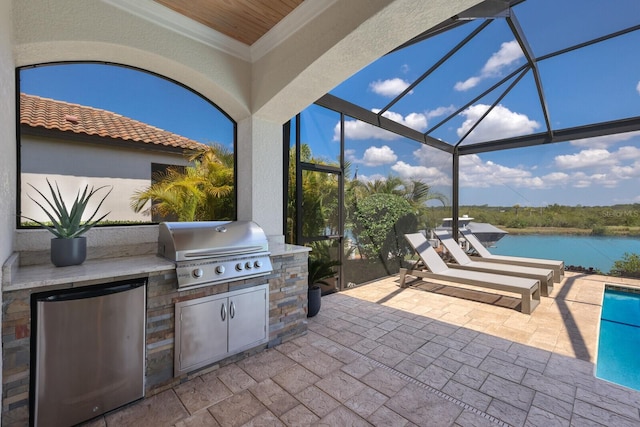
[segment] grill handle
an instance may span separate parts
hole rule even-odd
[[[245,246],[241,247],[225,247],[213,249],[198,250],[186,252],[184,255],[185,258],[206,257],[223,256],[233,254],[240,254],[256,252],[265,250],[263,246]]]
[[[223,303],[221,307],[221,318],[223,322],[226,321],[227,311],[226,306],[227,305]]]

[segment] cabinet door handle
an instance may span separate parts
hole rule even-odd
[[[225,321],[226,319],[227,313],[226,304],[223,303],[221,307],[221,317],[222,321]]]
[[[229,313],[231,318],[233,319],[235,316],[235,305],[233,301],[231,301],[230,306]]]

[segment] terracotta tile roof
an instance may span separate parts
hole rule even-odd
[[[20,123],[31,127],[73,132],[77,134],[96,135],[102,137],[184,149],[202,149],[206,145],[201,143],[124,116],[105,110],[21,93],[20,98]]]

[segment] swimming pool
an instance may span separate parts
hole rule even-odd
[[[596,377],[609,381],[640,391],[640,289],[630,288],[606,285],[603,300],[600,327],[596,373]]]

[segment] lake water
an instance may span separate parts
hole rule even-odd
[[[640,238],[618,237],[583,236],[549,235],[507,235],[497,242],[495,246],[488,249],[495,254],[564,260],[566,266],[572,265],[586,267],[592,267],[598,269],[604,273],[608,273],[613,265],[614,261],[622,259],[625,252],[640,254]]]

